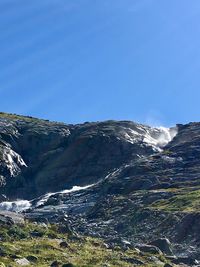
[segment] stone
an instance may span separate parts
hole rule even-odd
[[[173,267],[173,265],[169,263],[167,263],[163,266],[166,267]]]
[[[25,258],[29,261],[35,263],[39,260],[38,259],[36,256],[32,255],[29,255]]]
[[[56,260],[52,262],[50,266],[51,267],[59,267],[61,264],[61,262]]]
[[[127,241],[129,240],[122,239],[121,242],[123,247],[126,248],[132,248],[132,246],[131,242]]]
[[[7,255],[6,250],[4,248],[0,247],[0,257],[3,257]]]
[[[99,236],[107,240],[112,237],[116,237],[131,240],[135,242],[155,242],[146,247],[140,248],[141,252],[156,254],[162,252],[167,255],[171,253],[170,248],[165,247],[159,238],[165,235],[170,237],[178,248],[174,249],[180,255],[197,255],[199,248],[199,223],[200,215],[195,201],[199,199],[200,173],[200,123],[191,123],[184,125],[178,125],[178,132],[175,138],[171,139],[169,130],[165,129],[170,140],[166,147],[156,147],[164,133],[160,129],[125,121],[111,121],[73,125],[46,122],[40,120],[0,114],[0,154],[12,157],[15,178],[11,176],[8,161],[1,157],[0,162],[0,194],[6,193],[8,200],[23,199],[33,199],[31,210],[24,212],[28,216],[45,219],[47,223],[59,223],[59,210],[65,210],[72,222],[60,229],[64,233],[71,234],[75,231],[93,236]],[[35,208],[38,202],[37,198],[48,192],[56,193],[39,209]],[[75,185],[82,186],[94,184],[96,185],[79,192],[61,193],[62,190],[71,188]],[[7,220],[7,216],[0,214],[0,225],[14,225],[14,219]],[[176,261],[187,262],[196,262],[194,259],[180,258]],[[46,204],[62,204],[64,209],[51,206]],[[195,245],[194,251],[189,251],[190,245]],[[22,157],[28,166],[22,166]],[[194,200],[188,202],[188,197],[192,195]],[[36,237],[42,234],[37,232],[32,236]],[[193,212],[184,212],[189,210]]]
[[[66,234],[73,235],[73,231],[70,225],[66,222],[66,223],[59,224],[58,228],[58,232],[64,234]]]
[[[61,248],[68,248],[69,246],[67,242],[63,241],[59,244]]]
[[[173,255],[172,248],[172,246],[169,240],[170,239],[164,238],[161,238],[154,240],[148,244],[158,247],[164,254],[169,255]]]
[[[61,266],[63,267],[75,267],[75,265],[71,263],[66,263]]]
[[[141,251],[141,252],[155,254],[162,254],[161,250],[158,248],[156,246],[143,244],[144,245],[140,245],[136,247]]]
[[[29,261],[25,258],[21,258],[23,259],[16,259],[15,262],[19,265],[23,266],[27,266],[31,264],[30,261]]]
[[[37,231],[34,231],[30,232],[30,235],[33,237],[42,237],[44,234],[41,232]]]
[[[165,264],[159,259],[157,258],[159,257],[153,256],[152,256],[148,258],[150,261],[155,262],[153,263],[157,265],[155,266],[162,266]]]
[[[107,243],[103,243],[101,247],[104,248],[109,249],[110,247]]]
[[[130,263],[136,265],[144,265],[145,263],[145,262],[135,258],[122,257],[124,258],[121,258],[122,260],[128,262],[126,263]]]
[[[195,259],[191,257],[187,257],[187,256],[185,257],[177,257],[177,259],[174,259],[172,262],[176,264],[180,264],[191,265],[198,265],[199,263],[200,262]]]

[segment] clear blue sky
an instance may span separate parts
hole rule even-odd
[[[111,119],[125,119],[154,124],[170,125],[192,121],[200,121],[200,0],[59,0],[0,0],[0,111],[16,113],[72,123]]]

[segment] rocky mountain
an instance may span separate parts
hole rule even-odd
[[[158,248],[174,265],[184,264],[188,266],[198,265],[200,258],[200,241],[199,237],[200,223],[200,123],[179,124],[172,128],[152,127],[128,121],[85,122],[84,124],[70,125],[33,118],[1,113],[0,118],[0,190],[1,198],[0,209],[23,213],[25,217],[31,221],[43,223],[58,223],[65,221],[69,227],[78,234],[103,239],[112,249],[116,246],[135,248],[141,251]]]
[[[30,118],[6,114],[0,114],[0,163],[1,182],[0,193],[5,194],[11,198],[33,198],[47,192],[53,192],[64,189],[70,188],[74,185],[86,185],[94,183],[101,180],[113,170],[120,167],[131,160],[135,160],[143,156],[147,156],[159,151],[162,146],[172,138],[174,132],[173,128],[168,132],[163,128],[158,129],[126,121],[119,122],[113,121],[90,123],[86,123],[78,125],[69,125]]]

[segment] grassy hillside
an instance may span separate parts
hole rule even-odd
[[[145,263],[140,266],[161,266],[160,264],[152,263],[152,255],[150,254],[139,253],[136,249],[129,249],[125,250],[119,247],[109,248],[107,246],[102,240],[88,237],[72,236],[65,234],[59,233],[59,228],[55,225],[42,225],[27,223],[25,225],[17,226],[16,225],[10,226],[1,226],[0,235],[1,239],[0,246],[0,253],[1,257],[0,262],[0,266],[19,266],[17,260],[27,258],[30,262],[30,266],[35,266],[46,267],[51,265],[56,260],[55,266],[83,267],[106,266],[114,267],[115,266],[119,266],[124,267],[133,266],[133,264],[129,263],[130,259],[136,261]],[[154,255],[159,263],[160,261],[164,267],[166,260],[162,254]]]

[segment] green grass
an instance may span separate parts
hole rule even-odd
[[[47,227],[31,223],[27,223],[22,226],[1,226],[0,235],[2,241],[0,241],[0,248],[7,254],[0,258],[0,267],[2,263],[8,266],[16,267],[18,266],[13,258],[13,256],[20,258],[25,258],[31,255],[32,256],[37,257],[37,262],[30,265],[30,266],[49,267],[52,262],[56,260],[60,262],[60,266],[65,263],[71,263],[76,267],[101,267],[105,264],[109,264],[110,267],[129,267],[134,265],[126,262],[123,258],[124,257],[132,258],[144,261],[146,264],[143,266],[157,266],[149,261],[150,254],[140,255],[135,249],[123,250],[118,247],[111,249],[106,248],[103,240],[89,237],[72,238],[66,234],[59,233],[56,225],[50,225]],[[67,241],[68,247],[66,248],[61,248],[59,243],[63,240]],[[40,232],[41,237],[35,238],[30,234],[34,231]],[[162,255],[156,256],[161,260],[167,262]]]
[[[26,116],[14,114],[8,113],[0,112],[0,118],[2,118],[12,120],[20,120],[30,123],[40,123],[42,122],[44,124],[62,124],[62,123],[50,121],[46,119],[41,119],[30,116]]]
[[[48,266],[55,260],[59,261],[62,263],[67,263],[69,262],[74,264],[74,266],[88,267],[101,266],[107,263],[112,267],[117,266],[122,266],[127,267],[131,265],[120,259],[122,254],[121,250],[110,250],[102,247],[102,241],[95,241],[95,246],[92,239],[88,238],[81,242],[75,242],[69,241],[69,248],[61,249],[59,246],[59,241],[55,239],[41,238],[40,239],[26,240],[17,241],[13,244],[9,242],[4,243],[4,247],[10,254],[18,256],[19,258],[23,258],[32,255],[38,257],[37,266],[45,267]],[[123,256],[132,257],[139,259],[142,259],[135,251],[131,250],[127,252],[123,252]],[[8,257],[2,257],[1,261],[7,265],[11,263],[13,267],[18,265],[12,260]]]
[[[25,116],[21,115],[13,114],[8,113],[0,112],[0,118],[13,119],[19,119],[17,120],[21,119],[29,121],[34,121],[39,119],[29,116]]]
[[[174,211],[191,212],[196,212],[200,211],[200,190],[195,190],[190,192],[184,191],[180,192],[174,196],[166,200],[160,200],[153,203],[151,207],[157,209],[162,210],[176,212]]]

